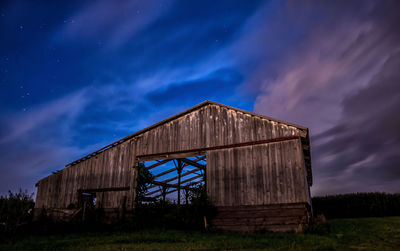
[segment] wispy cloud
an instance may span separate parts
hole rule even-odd
[[[70,18],[65,20],[65,26],[59,35],[62,39],[69,38],[73,38],[80,39],[84,38],[97,40],[102,43],[105,43],[107,48],[117,48],[133,38],[137,34],[145,29],[172,7],[174,1],[163,2],[155,1],[103,1],[90,2],[86,7],[80,9]],[[106,39],[105,42],[101,40]]]
[[[39,128],[42,128],[50,123],[56,121],[60,123],[60,128],[67,129],[68,121],[75,118],[79,113],[83,111],[85,107],[88,103],[90,98],[87,94],[85,89],[83,89],[71,94],[64,96],[60,98],[34,107],[25,112],[14,113],[7,116],[7,122],[5,134],[0,140],[0,144],[5,144],[19,139],[27,134],[30,134]]]
[[[400,24],[400,20],[394,10],[399,8],[399,3],[385,5],[373,0],[369,2],[343,3],[334,6],[302,5],[292,2],[279,14],[275,15],[276,21],[304,27],[304,31],[287,46],[287,50],[280,59],[272,63],[268,59],[275,59],[266,47],[266,57],[252,73],[248,85],[258,91],[254,111],[311,127],[315,181],[314,194],[356,191],[372,191],[381,189],[384,182],[388,182],[385,177],[392,177],[392,184],[384,183],[388,191],[399,191],[400,183],[400,176],[390,165],[398,165],[400,152],[395,150],[384,153],[380,148],[370,146],[371,135],[378,134],[393,121],[389,122],[384,117],[395,113],[400,109],[395,101],[398,95],[398,73],[393,69],[400,67],[398,56],[400,40],[395,28]],[[270,34],[256,29],[254,33],[258,44],[265,42],[274,49],[280,41],[287,41],[288,37],[285,30],[273,32],[276,42],[272,41]],[[398,143],[396,139],[400,136],[398,132],[392,131],[391,141],[382,135],[376,138],[375,144],[383,147]],[[321,12],[328,17],[321,23],[313,23],[312,16],[306,15],[310,12]],[[287,16],[294,8],[299,18]],[[248,45],[253,42],[246,39],[240,43]],[[368,95],[372,90],[376,90],[376,96]],[[377,102],[384,99],[388,102]],[[350,114],[350,110],[358,111]],[[335,15],[340,13],[340,19]]]
[[[61,169],[66,159],[74,157],[78,151],[86,150],[88,149],[77,145],[70,141],[74,134],[71,127],[78,117],[85,109],[90,100],[85,88],[81,90],[56,99],[36,106],[24,112],[14,113],[10,115],[3,114],[1,119],[4,125],[3,134],[0,141],[0,172],[8,177],[2,181],[0,187],[3,192],[9,189],[15,190],[21,187],[33,190],[32,178],[37,179],[49,173],[50,170]]]

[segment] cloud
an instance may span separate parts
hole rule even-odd
[[[400,66],[398,58],[400,49],[400,37],[396,31],[400,21],[397,11],[400,5],[396,2],[386,2],[382,4],[376,1],[352,3],[342,2],[334,6],[328,4],[304,5],[291,2],[278,14],[274,16],[278,25],[281,21],[290,29],[302,27],[304,32],[294,38],[288,38],[286,29],[278,30],[271,27],[276,43],[271,38],[271,34],[255,29],[252,39],[245,39],[238,44],[249,46],[256,36],[258,44],[264,43],[276,49],[278,41],[291,41],[280,59],[272,63],[268,60],[260,63],[258,68],[251,72],[251,77],[247,78],[247,86],[251,86],[257,94],[254,111],[310,127],[311,132],[313,163],[315,181],[314,194],[384,190],[399,193],[400,181],[400,174],[398,170],[400,152],[396,148],[400,134],[393,126],[397,125],[397,119],[392,116],[399,110],[398,101],[399,83],[397,70]],[[320,23],[314,22],[313,17],[307,14],[314,13],[324,13],[327,17]],[[274,59],[274,52],[266,51],[266,59]],[[294,9],[297,17],[287,15]]]
[[[340,121],[332,128],[314,136],[315,143],[314,154],[317,158],[314,163],[319,169],[321,184],[318,188],[321,193],[328,193],[332,184],[342,184],[335,189],[339,191],[354,190],[400,192],[400,151],[397,147],[400,143],[400,133],[398,129],[400,125],[400,120],[396,114],[400,108],[400,74],[397,69],[400,65],[400,51],[389,57],[380,70],[370,81],[368,86],[346,97],[342,103],[342,115]],[[335,156],[331,160],[329,156]]]
[[[53,121],[61,122],[61,124],[65,125],[63,122],[73,119],[76,116],[82,111],[89,101],[85,88],[74,93],[62,97],[56,100],[40,105],[38,105],[26,112],[20,112],[20,113],[7,116],[7,125],[4,126],[8,128],[8,130],[4,130],[4,135],[1,137],[0,144],[5,144],[19,139],[27,134],[40,128]]]
[[[157,1],[126,1],[112,2],[103,0],[88,4],[87,6],[78,10],[75,15],[65,21],[66,25],[59,36],[64,37],[72,37],[101,40],[105,39],[108,48],[117,48],[145,29],[167,11],[172,4],[173,6],[173,0],[166,3],[161,3]]]
[[[152,105],[159,106],[163,105],[164,106],[169,105],[173,106],[187,104],[189,106],[207,100],[215,100],[220,98],[223,94],[231,98],[238,95],[235,90],[242,82],[242,76],[233,69],[220,69],[200,78],[183,82],[173,83],[162,89],[157,90],[148,94],[146,98]]]
[[[20,188],[27,189],[34,191],[32,179],[34,181],[48,175],[50,170],[61,169],[65,163],[65,159],[76,157],[76,153],[80,151],[87,151],[88,147],[81,147],[70,140],[74,134],[70,127],[84,110],[90,101],[86,88],[33,107],[25,112],[13,113],[11,115],[2,114],[2,133],[0,143],[0,172],[8,177],[2,180],[0,187],[0,191],[5,192],[9,189],[16,190]]]

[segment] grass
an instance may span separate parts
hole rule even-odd
[[[400,217],[385,217],[381,218],[339,219],[329,221],[331,232],[325,235],[309,234],[259,233],[248,234],[216,232],[190,232],[170,230],[165,231],[159,230],[146,230],[134,232],[91,232],[76,234],[41,236],[29,236],[19,240],[0,244],[0,250],[400,250]]]

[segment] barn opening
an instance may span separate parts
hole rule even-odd
[[[80,207],[95,207],[96,205],[96,193],[85,192],[81,192],[79,195],[80,199]]]
[[[189,193],[201,186],[206,186],[206,153],[189,154],[174,156],[151,156],[147,157],[143,156],[138,158],[145,167],[149,170],[152,175],[153,179],[147,186],[147,190],[143,198],[143,202],[150,202],[158,200],[166,201],[167,200],[178,205],[183,204],[187,204],[190,202],[189,197]]]

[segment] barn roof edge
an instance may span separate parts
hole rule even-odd
[[[67,164],[65,167],[68,167],[77,164],[98,154],[122,143],[137,136],[157,127],[194,111],[204,106],[209,105],[215,105],[238,111],[243,113],[248,114],[269,120],[295,127],[302,130],[305,130],[308,136],[308,128],[306,127],[284,121],[276,119],[263,115],[247,111],[226,105],[212,101],[206,100],[192,107],[172,116],[145,128],[136,132],[125,137],[115,141],[85,156]]]

